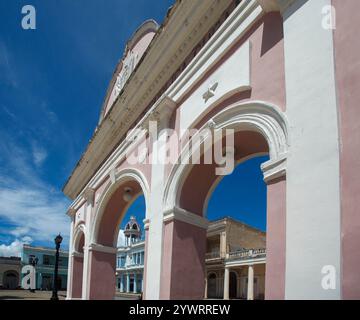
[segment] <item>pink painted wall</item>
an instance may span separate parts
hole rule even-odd
[[[123,199],[124,187],[130,187],[133,191],[134,195],[138,194],[142,192],[140,185],[135,181],[128,181],[119,187],[113,194],[107,204],[102,216],[97,237],[97,243],[107,246],[113,247],[116,234],[118,227],[122,220],[126,212],[126,210],[129,205],[130,204]]]
[[[358,137],[360,130],[360,113],[359,109],[360,93],[359,87],[360,79],[360,43],[357,31],[359,27],[360,15],[360,1],[346,0],[332,0],[333,4],[336,10],[336,30],[334,30],[335,64],[340,132],[340,171],[341,179],[340,183],[341,195],[342,271],[341,277],[342,283],[342,299],[360,299],[360,274],[359,270],[360,262],[360,216],[359,212],[360,204],[359,192],[360,188],[360,141]]]
[[[99,252],[95,251],[90,251],[90,262],[89,297],[92,300],[110,300],[114,299],[116,282],[115,276],[116,267],[116,254]]]
[[[71,297],[74,298],[81,298],[82,296],[82,291],[83,263],[83,258],[81,257],[73,257],[73,275],[72,290]]]
[[[283,21],[281,15],[277,12],[273,12],[267,14],[254,25],[230,50],[190,91],[179,103],[176,112],[176,119],[173,121],[175,129],[179,136],[180,124],[180,107],[199,86],[248,40],[250,40],[252,45],[251,52],[251,90],[235,94],[219,104],[212,107],[206,116],[201,119],[198,119],[195,128],[199,128],[215,115],[231,105],[238,103],[258,100],[263,101],[277,105],[281,110],[286,111],[285,73],[283,31]],[[171,170],[170,164],[166,169],[166,176],[168,176]]]
[[[266,265],[265,290],[265,300],[279,300],[285,298],[285,281],[286,249],[286,179],[280,179],[267,185],[267,221],[266,248],[267,252]]]
[[[201,216],[203,215],[204,207],[206,198],[211,187],[218,177],[215,173],[216,164],[198,164],[193,166],[191,171],[184,183],[180,191],[181,193],[179,203],[180,207]],[[247,131],[236,132],[234,141],[236,150],[235,161],[239,160],[250,155],[258,153],[268,153],[268,146],[266,140],[259,133]],[[194,190],[196,190],[196,196],[194,196]]]
[[[162,270],[161,278],[160,299],[203,299],[205,287],[205,264],[206,242],[206,230],[180,221],[175,220],[165,224],[164,232]]]

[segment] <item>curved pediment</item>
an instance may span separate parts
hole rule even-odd
[[[152,20],[147,20],[137,29],[126,45],[123,56],[116,67],[107,92],[101,111],[99,124],[108,112],[123,89],[126,83],[147,49],[155,35],[159,27],[156,21]]]

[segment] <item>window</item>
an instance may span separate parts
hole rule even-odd
[[[43,258],[43,264],[45,265],[49,265],[50,263],[50,257],[46,255],[44,255]]]
[[[28,262],[31,266],[35,261],[35,257],[36,259],[35,255],[29,255],[29,260],[28,261],[30,262]]]

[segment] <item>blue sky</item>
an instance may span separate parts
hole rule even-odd
[[[52,238],[60,231],[64,237],[64,246],[68,246],[69,219],[65,214],[66,209],[70,202],[61,192],[61,188],[84,150],[95,129],[106,90],[117,62],[121,57],[127,40],[135,30],[144,20],[152,18],[161,23],[174,0],[151,1],[147,0],[32,0],[22,1],[2,0],[0,7],[0,255],[18,254],[20,246],[24,243],[31,243],[35,245],[53,246]],[[22,6],[32,4],[36,10],[36,30],[23,30],[21,26]],[[221,215],[226,215],[235,210],[231,209],[221,211]],[[250,214],[247,206],[241,214]]]
[[[232,174],[224,177],[216,187],[209,201],[207,212],[207,218],[211,221],[219,219],[228,216],[261,230],[266,232],[266,185],[263,180],[263,175],[260,166],[262,163],[268,160],[267,156],[253,158],[238,165]],[[125,217],[122,222],[121,227],[123,229],[131,216],[135,216],[138,222],[142,221],[145,217],[145,205],[144,196],[139,196],[128,210]],[[119,241],[123,237],[119,234]]]

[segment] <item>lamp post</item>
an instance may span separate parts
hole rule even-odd
[[[57,286],[58,284],[58,270],[59,252],[60,245],[63,239],[60,234],[54,239],[56,247],[55,266],[54,273],[53,290],[51,300],[59,300],[57,292],[58,290]]]

